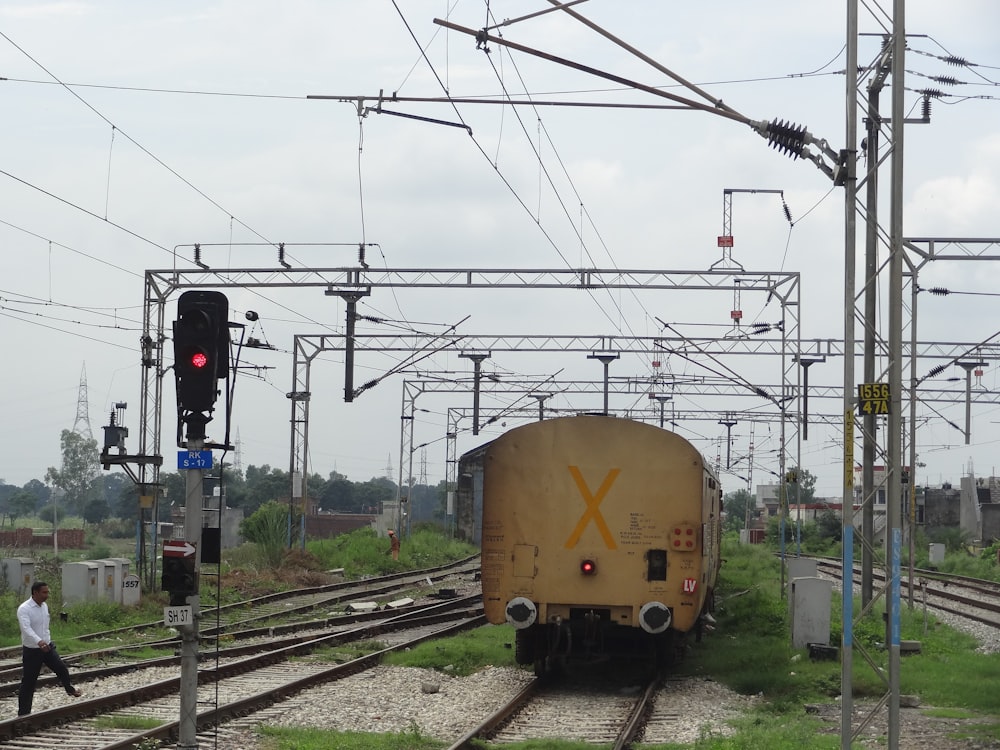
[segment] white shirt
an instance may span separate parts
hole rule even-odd
[[[39,641],[50,642],[50,633],[49,626],[50,618],[47,603],[37,604],[34,599],[30,598],[18,607],[17,614],[21,635],[22,645],[29,648],[39,648]]]

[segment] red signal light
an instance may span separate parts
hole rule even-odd
[[[198,351],[191,355],[190,362],[193,367],[200,370],[208,365],[208,356],[203,352]]]
[[[586,559],[580,562],[580,571],[585,575],[592,575],[596,573],[596,565],[594,561],[589,559]]]

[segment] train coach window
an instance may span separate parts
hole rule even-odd
[[[667,551],[659,549],[652,549],[647,552],[647,580],[652,581],[656,580],[665,581],[667,577]]]

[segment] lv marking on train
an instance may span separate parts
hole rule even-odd
[[[620,472],[620,469],[616,468],[609,470],[596,494],[592,494],[586,482],[577,466],[569,466],[568,468],[585,502],[587,507],[564,546],[569,550],[575,547],[588,523],[592,518],[606,544],[609,549],[616,549],[617,546],[604,518],[599,509],[601,503]]]

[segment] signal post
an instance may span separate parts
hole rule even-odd
[[[226,378],[229,367],[228,299],[223,293],[210,291],[187,291],[179,297],[177,316],[173,326],[178,418],[177,446],[185,449],[178,453],[178,470],[186,470],[185,539],[164,542],[162,588],[170,593],[170,605],[165,612],[165,620],[169,626],[172,613],[184,622],[174,623],[181,636],[181,660],[178,750],[197,750],[198,660],[200,607],[199,584],[203,511],[203,490],[204,468],[211,468],[211,450],[205,450],[206,426],[212,416],[219,393],[218,379]],[[180,440],[183,428],[186,440]]]
[[[204,468],[190,468],[186,470],[185,538],[194,548],[189,560],[193,575],[193,591],[186,598],[192,613],[192,624],[179,627],[181,638],[181,665],[178,750],[197,750],[198,665],[200,606],[199,586],[201,541]],[[200,451],[204,443],[203,439],[188,440],[189,451]]]

